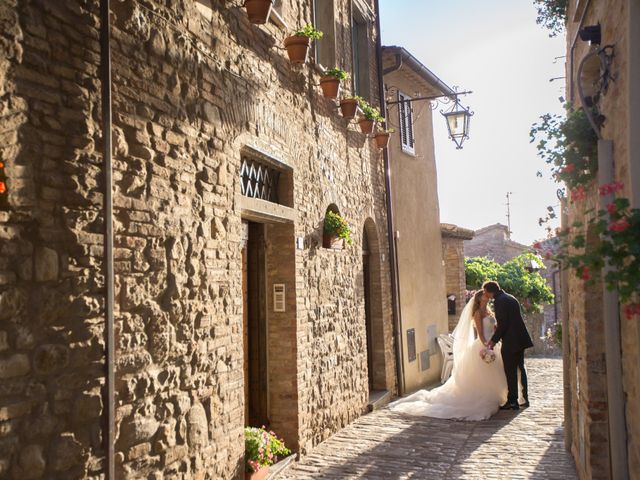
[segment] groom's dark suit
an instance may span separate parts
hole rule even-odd
[[[491,341],[494,345],[502,339],[501,351],[508,388],[508,404],[517,404],[518,399],[517,370],[521,369],[521,380],[523,391],[523,396],[528,400],[528,388],[526,374],[524,367],[524,349],[534,346],[525,325],[521,314],[520,305],[516,298],[500,289],[494,296],[494,305],[497,327]]]

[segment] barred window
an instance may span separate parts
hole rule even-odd
[[[240,173],[241,179],[241,191],[242,195],[253,198],[256,198],[275,203],[280,203],[278,193],[278,185],[280,178],[280,172],[277,170],[252,158],[246,156],[242,156]]]

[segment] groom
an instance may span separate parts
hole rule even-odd
[[[527,378],[524,363],[524,350],[533,346],[532,342],[521,315],[520,305],[516,298],[500,289],[499,283],[493,281],[487,281],[482,286],[486,298],[494,298],[494,307],[497,324],[495,333],[487,344],[488,348],[493,348],[498,341],[502,340],[502,346],[501,350],[508,389],[507,403],[499,408],[519,410],[517,370],[520,369],[522,389],[524,400],[523,407],[529,407]]]

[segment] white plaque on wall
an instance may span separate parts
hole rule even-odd
[[[274,312],[285,312],[285,284],[273,284],[273,298]]]

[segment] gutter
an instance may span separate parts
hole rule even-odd
[[[107,417],[106,434],[104,438],[107,443],[106,448],[106,477],[110,480],[115,480],[115,374],[114,291],[113,230],[112,166],[112,103],[111,92],[112,80],[111,75],[110,14],[110,0],[100,0],[100,72],[102,112],[103,156],[104,186],[105,190],[104,201],[104,218],[105,226],[104,255],[106,298],[105,312],[106,378],[106,398],[104,403]]]
[[[399,302],[400,290],[398,268],[397,246],[393,218],[393,204],[391,186],[391,173],[388,147],[383,150],[385,181],[387,216],[387,226],[389,249],[393,323],[393,334],[395,339],[396,371],[398,386],[398,393],[401,397],[406,392],[405,383],[403,356],[401,307]],[[376,20],[376,50],[378,77],[378,84],[380,100],[380,108],[382,116],[386,117],[386,107],[382,66],[382,53],[379,0],[375,0]]]

